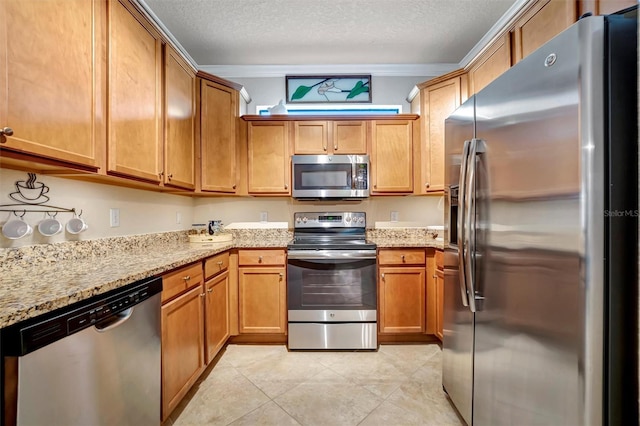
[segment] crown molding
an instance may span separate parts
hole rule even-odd
[[[412,77],[417,76],[422,77],[435,76],[447,73],[458,68],[458,64],[452,63],[440,63],[436,64],[342,64],[302,65],[200,65],[199,69],[212,74],[226,78],[283,77],[287,75],[332,74],[368,74],[375,76]]]
[[[459,63],[457,68],[464,68],[487,47],[492,43],[494,39],[504,31],[504,29],[512,25],[521,10],[534,0],[517,0],[485,34]]]

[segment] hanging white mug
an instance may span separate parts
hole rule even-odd
[[[88,229],[88,225],[87,224],[82,218],[73,216],[66,225],[66,230],[71,234],[78,234]]]
[[[6,238],[11,239],[17,239],[33,234],[33,228],[25,221],[21,218],[17,218],[7,221],[2,227],[2,233]]]
[[[61,222],[54,217],[56,216],[50,216],[40,221],[37,227],[39,232],[44,236],[48,237],[53,236],[61,232],[63,228],[63,226]]]

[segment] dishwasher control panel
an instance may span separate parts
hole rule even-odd
[[[4,354],[14,356],[21,356],[54,342],[62,338],[94,325],[102,323],[128,309],[162,291],[162,280],[159,276],[138,281],[121,288],[76,303],[32,319],[21,322],[4,330],[2,334],[2,346]]]

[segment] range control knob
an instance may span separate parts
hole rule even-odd
[[[299,217],[296,218],[296,223],[300,223],[301,222],[301,218]]]
[[[350,216],[346,216],[345,219],[345,220],[347,223],[351,222],[351,218]]]
[[[302,218],[302,222],[305,223],[307,223],[308,219],[306,216]]]
[[[359,217],[358,220],[359,223],[364,223],[364,217]]]

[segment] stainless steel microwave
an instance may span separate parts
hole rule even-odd
[[[292,155],[292,197],[299,199],[361,199],[369,196],[369,155]]]

